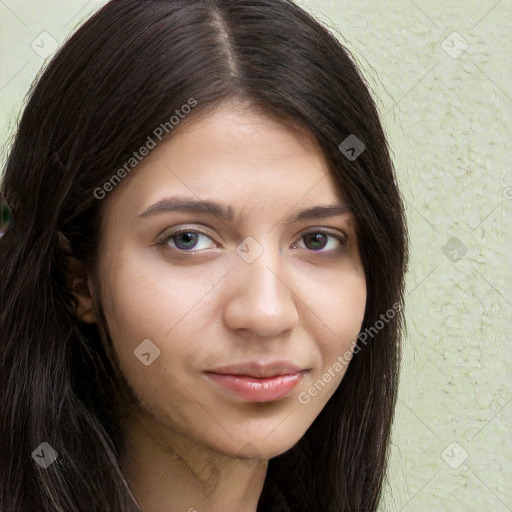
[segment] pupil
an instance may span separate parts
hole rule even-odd
[[[175,243],[177,247],[184,249],[190,249],[196,244],[198,235],[195,233],[182,233],[175,236]],[[185,238],[185,243],[179,241]]]
[[[306,238],[306,246],[307,244],[307,240],[309,240],[313,242],[313,247],[310,248],[315,249],[317,249],[316,250],[324,248],[327,242],[326,240],[327,236],[321,233],[314,233],[312,234],[306,235],[305,240]]]

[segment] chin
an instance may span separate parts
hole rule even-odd
[[[284,453],[292,448],[302,437],[304,433],[292,435],[291,433],[284,439],[277,437],[267,437],[263,434],[256,436],[249,436],[238,439],[238,441],[231,440],[229,446],[217,446],[212,448],[225,454],[231,457],[246,459],[268,460]]]

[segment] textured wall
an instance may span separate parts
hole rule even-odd
[[[512,511],[512,469],[510,424],[512,419],[511,330],[512,311],[510,237],[512,202],[512,183],[510,151],[512,106],[511,68],[512,42],[509,33],[512,22],[512,1],[390,1],[300,0],[301,4],[334,30],[359,62],[376,98],[387,131],[407,209],[412,247],[406,310],[409,332],[405,341],[402,379],[394,431],[390,471],[382,511],[484,511],[501,512]],[[26,92],[44,61],[44,57],[103,2],[80,0],[1,0],[0,11],[0,142],[8,144]]]

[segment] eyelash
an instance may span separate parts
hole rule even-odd
[[[308,252],[320,254],[327,258],[340,256],[345,253],[348,241],[346,235],[341,235],[333,233],[322,228],[317,228],[302,234],[302,236],[298,239],[301,240],[309,235],[320,234],[336,239],[339,243],[339,247],[335,249],[326,251],[320,250],[306,249]],[[185,250],[172,247],[169,246],[169,241],[181,234],[187,233],[203,235],[215,242],[208,233],[208,232],[200,228],[182,228],[182,229],[167,235],[160,239],[158,243],[168,250],[174,253],[187,254],[198,254],[204,250]],[[297,245],[295,241],[293,245]]]

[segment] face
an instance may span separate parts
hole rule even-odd
[[[196,444],[228,455],[269,459],[289,449],[301,438],[341,382],[349,361],[347,357],[361,328],[366,302],[365,276],[359,256],[354,219],[334,185],[322,153],[312,137],[240,107],[224,106],[209,117],[184,128],[152,151],[107,199],[97,271],[104,311],[121,370],[143,412],[159,426],[160,432],[178,433]],[[94,284],[88,283],[94,296]]]

